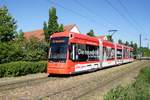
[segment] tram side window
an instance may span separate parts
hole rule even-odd
[[[107,60],[107,54],[106,56],[107,52],[106,47],[103,47],[103,60]]]
[[[128,55],[129,53],[127,49],[123,49],[123,58],[128,58]]]
[[[133,58],[133,51],[130,51],[130,58]]]
[[[87,44],[71,44],[70,51],[69,49],[70,55],[70,57],[69,58],[74,61],[89,61],[98,60],[99,59],[98,52],[98,46],[86,45]],[[74,45],[74,54],[73,51],[73,45]]]
[[[117,49],[117,59],[122,59],[122,49]]]
[[[115,49],[113,48],[107,47],[103,47],[103,60],[111,60],[115,59]]]
[[[86,55],[85,53],[86,49],[86,45],[82,44],[76,44],[75,55],[75,61],[87,61],[88,57],[87,53]]]
[[[99,53],[98,50],[99,52],[99,47],[97,46],[90,45],[86,45],[86,53],[88,56],[88,61],[99,60]]]

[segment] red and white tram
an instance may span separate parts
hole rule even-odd
[[[49,57],[47,71],[50,74],[71,74],[80,72],[93,70],[100,69],[106,67],[112,66],[125,63],[131,62],[134,60],[132,55],[133,49],[133,48],[123,45],[115,43],[113,43],[103,39],[95,37],[91,37],[86,35],[70,32],[64,31],[66,32],[55,33],[50,37],[51,45],[50,43]]]

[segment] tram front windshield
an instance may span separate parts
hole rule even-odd
[[[57,37],[55,38],[51,38],[50,42],[49,57],[49,61],[58,62],[65,62],[67,57],[67,52],[68,42],[68,38],[66,37]]]

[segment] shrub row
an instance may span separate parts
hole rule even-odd
[[[134,83],[129,85],[125,87],[119,86],[118,87],[111,90],[105,95],[104,100],[149,100],[150,96],[150,67],[145,67],[147,68],[142,69],[138,77],[137,78],[137,79]]]
[[[17,40],[6,42],[0,42],[0,64],[14,61],[37,61],[46,60],[47,58],[48,44],[46,42],[42,41],[37,41],[37,40],[33,38],[29,40],[21,40],[23,41]]]
[[[0,64],[0,77],[4,77],[15,76],[20,76],[28,74],[38,73],[42,72],[46,72],[47,62],[45,61],[32,62],[22,61],[16,61],[18,62],[13,62],[2,64]]]

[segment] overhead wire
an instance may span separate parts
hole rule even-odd
[[[127,8],[122,2],[121,0],[117,0],[119,1],[119,3],[126,13],[135,24],[136,26],[143,30],[143,28],[134,18],[129,12]]]
[[[128,16],[133,22],[134,24],[142,30],[144,29],[141,27],[141,26],[133,17],[129,12],[127,8],[121,1],[122,0],[118,0],[119,2],[119,3],[124,10]]]
[[[120,5],[121,5],[124,10],[126,13],[135,24],[140,30],[141,30],[143,31],[139,34],[143,34],[141,35],[144,36],[144,34],[147,36],[145,33],[146,33],[143,28],[137,21],[137,20],[134,19],[134,18],[129,12],[127,8],[122,2],[121,0],[118,0]]]
[[[114,6],[109,0],[105,0],[108,5],[113,9],[126,21],[131,25],[134,30],[136,30],[137,33],[141,33],[137,27],[135,27],[135,25],[127,18],[129,17],[127,17]]]
[[[86,16],[75,11],[66,7],[65,7],[62,5],[51,0],[51,4],[52,3],[57,6],[71,12],[74,13],[74,14],[79,16],[93,23],[94,22],[100,25],[101,26],[106,27],[104,28],[109,28],[107,26],[101,23],[101,24],[97,22],[97,21],[91,18],[89,18]]]
[[[119,27],[116,25],[112,24],[112,22],[111,22],[104,17],[102,16],[97,15],[99,14],[94,13],[94,11],[86,6],[82,3],[77,0],[74,0],[75,3],[79,5],[79,6],[87,11],[96,17],[99,18],[103,19],[103,20],[111,25],[116,26],[114,27]]]
[[[83,8],[90,13],[95,16],[102,19],[106,22],[116,27],[118,31],[119,27],[119,26],[112,23],[105,18],[101,16],[97,15],[99,14],[94,13],[94,11],[89,8],[85,5],[77,0],[74,0],[75,2],[76,3],[81,7]],[[124,35],[125,37],[125,34],[121,34]]]
[[[143,31],[140,33],[142,36],[143,38],[143,35],[145,39],[145,35],[147,39],[147,35],[143,28],[138,22],[138,21],[134,19],[134,18],[131,14],[130,12],[129,14],[129,11],[125,5],[123,4],[121,0],[118,0],[120,5],[121,5],[124,10],[126,13],[135,24],[138,28],[141,28],[139,29]]]

